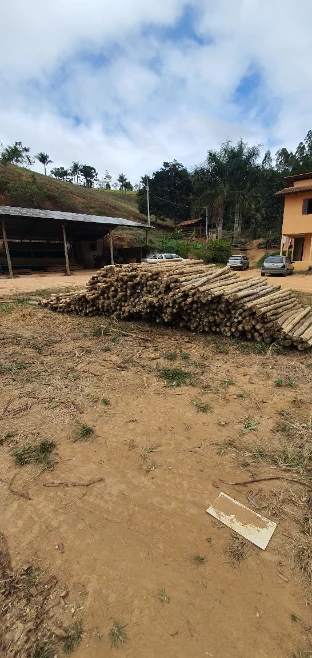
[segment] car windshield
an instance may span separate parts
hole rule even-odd
[[[283,261],[283,257],[281,256],[273,256],[266,258],[265,262],[272,263],[282,263]]]
[[[242,256],[232,256],[228,259],[231,260],[238,260],[236,259],[241,260],[242,258]]]

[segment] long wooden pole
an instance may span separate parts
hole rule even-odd
[[[112,232],[112,231],[110,228],[109,233],[110,251],[111,265],[114,265],[113,245]]]
[[[70,274],[69,260],[68,255],[67,240],[65,226],[63,223],[62,227],[63,233],[64,250],[65,254],[65,258],[66,270],[65,272],[67,276],[70,276],[71,272]]]
[[[9,274],[10,278],[13,278],[13,273],[10,255],[7,238],[6,234],[5,223],[3,219],[1,223],[2,225],[2,230],[5,248],[7,261],[8,265]]]
[[[309,270],[312,266],[312,233],[311,235],[310,251],[309,256]]]

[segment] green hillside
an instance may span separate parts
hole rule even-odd
[[[34,207],[39,208],[123,218],[139,222],[146,223],[147,217],[139,212],[137,206],[137,192],[110,191],[98,189],[90,189],[76,184],[66,183],[24,168],[12,165],[0,166],[0,204],[25,207]]]

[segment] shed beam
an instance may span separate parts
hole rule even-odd
[[[112,229],[109,230],[109,235],[110,251],[111,265],[114,265],[113,245],[112,233]]]
[[[312,233],[310,237],[311,240],[310,245],[309,262],[309,270],[312,266]]]
[[[71,272],[70,271],[68,254],[67,241],[65,226],[65,224],[62,224],[63,238],[64,245],[65,259],[65,274],[68,276],[70,276]]]
[[[2,229],[3,237],[5,248],[6,255],[8,266],[9,274],[10,278],[13,278],[13,273],[11,261],[8,244],[6,233],[5,224],[4,220],[1,220]]]

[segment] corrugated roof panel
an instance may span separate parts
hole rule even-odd
[[[56,219],[64,222],[71,221],[89,223],[106,224],[118,226],[124,226],[147,229],[149,228],[147,224],[140,224],[136,222],[121,218],[106,217],[95,215],[91,215],[58,211],[54,210],[46,210],[30,208],[24,208],[12,206],[0,206],[0,215],[6,215],[32,218],[51,219]]]

